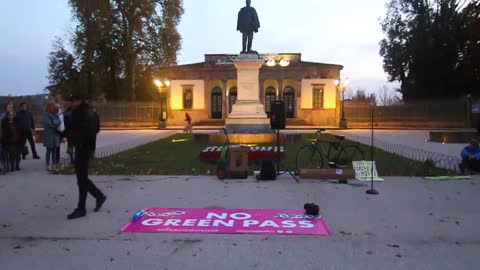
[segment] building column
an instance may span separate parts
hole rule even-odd
[[[265,80],[260,80],[259,89],[260,87],[259,92],[259,97],[260,101],[264,106],[265,104]]]
[[[210,105],[211,99],[210,94],[209,83],[209,79],[204,79],[204,95],[205,99],[204,100],[205,108],[207,112],[207,119],[210,119],[211,117],[211,109]]]
[[[278,87],[277,96],[277,100],[283,100],[283,78],[282,80],[278,80]]]
[[[301,80],[297,80],[296,83],[296,112],[295,112],[297,119],[301,114],[300,115],[301,110],[301,101],[302,93]]]
[[[225,119],[227,118],[228,114],[228,104],[227,106],[228,100],[227,93],[228,89],[227,88],[228,84],[228,80],[222,80],[222,91],[223,89],[222,98],[222,118]]]

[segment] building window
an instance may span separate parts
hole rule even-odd
[[[289,118],[294,118],[295,116],[295,108],[296,104],[295,99],[295,91],[291,86],[290,88],[289,86],[285,88],[283,92],[283,99],[285,107],[286,117]]]
[[[237,99],[237,89],[238,88],[234,87],[230,89],[229,96],[229,113],[233,112],[232,111],[233,105],[236,103]]]
[[[323,109],[324,91],[324,90],[323,86],[314,86],[313,89],[313,109]]]
[[[265,96],[265,112],[270,116],[271,109],[271,105],[276,99],[276,90],[272,87],[270,87],[266,89]]]
[[[183,89],[183,109],[192,109],[193,107],[193,86],[184,86]]]
[[[222,93],[222,89],[218,87],[216,87],[212,90],[211,99],[211,114],[213,119],[221,119],[222,117],[223,112],[222,107],[222,99],[223,101]]]

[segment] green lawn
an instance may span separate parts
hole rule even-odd
[[[168,138],[159,140],[115,155],[107,158],[95,160],[92,165],[92,174],[118,175],[213,175],[215,172],[215,164],[206,164],[201,162],[199,158],[200,152],[210,145],[205,142],[194,142],[193,135],[185,135],[179,134]],[[413,176],[444,175],[450,173],[445,170],[436,168],[429,163],[416,162],[400,156],[375,149],[374,154],[380,176]],[[285,148],[287,157],[286,161],[286,165],[293,170],[297,169],[295,163],[296,152],[304,145],[315,138],[313,134],[311,135],[303,135],[300,141],[293,143],[285,143]],[[360,145],[361,149],[365,151],[365,157],[367,160],[370,155],[370,147],[365,145]],[[322,139],[333,140],[333,136],[327,135],[323,135]],[[252,165],[250,170],[258,169],[259,166]],[[172,142],[172,140],[177,140],[177,142]]]

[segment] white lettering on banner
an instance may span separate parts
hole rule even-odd
[[[226,227],[232,227],[234,226],[234,222],[236,221],[232,220],[228,220],[228,222],[227,222],[220,220],[215,220],[214,219],[212,227],[213,225],[213,227],[217,227],[221,225],[222,225]]]
[[[232,218],[238,220],[244,220],[248,219],[252,217],[252,215],[247,213],[234,213],[229,216]]]
[[[245,213],[233,213],[229,215],[230,217],[231,218],[237,220],[244,220],[248,219],[252,217],[251,214]],[[222,220],[225,219],[228,217],[228,213],[223,213],[220,215],[216,213],[208,213],[206,219],[215,219],[213,218],[222,219]]]
[[[213,219],[214,217],[218,219],[226,219],[228,215],[228,213],[223,213],[220,215],[219,215],[216,213],[208,213],[206,219]]]
[[[152,217],[162,217],[177,216],[184,215],[187,213],[183,211],[176,211],[174,212],[161,213],[147,212],[146,211],[145,216]]]
[[[183,220],[177,219],[168,219],[164,224],[164,226],[179,226],[179,223]]]
[[[321,219],[321,218],[320,214],[319,216],[308,215],[302,214],[282,214],[278,215],[279,218],[288,219]]]
[[[273,221],[271,220],[267,220],[263,222],[259,227],[261,228],[268,227],[272,227],[279,228],[280,226]]]
[[[255,220],[245,220],[243,224],[243,227],[247,228],[251,226],[249,225],[258,225],[259,223],[259,221]]]
[[[195,226],[195,224],[197,221],[197,219],[188,219],[184,220],[184,221],[182,225],[188,227]]]
[[[314,228],[314,224],[311,223],[311,221],[299,221],[300,227],[303,228]]]
[[[161,220],[163,219],[146,219],[142,221],[142,225],[147,226],[156,226],[161,225],[163,221]]]
[[[285,228],[294,228],[298,226],[291,220],[284,220],[286,221],[282,221],[282,227]]]
[[[210,220],[203,219],[199,221],[198,226],[201,227],[209,227],[210,225],[211,220]]]

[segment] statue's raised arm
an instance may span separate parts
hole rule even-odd
[[[253,35],[257,32],[260,27],[260,23],[258,15],[256,11],[251,5],[251,0],[246,0],[246,7],[244,7],[238,12],[237,30],[242,33],[242,53],[253,52],[252,47]]]

